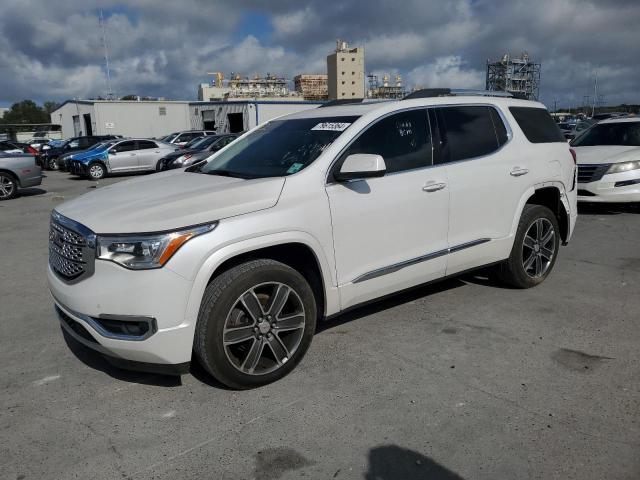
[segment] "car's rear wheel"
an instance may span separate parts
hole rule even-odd
[[[0,172],[0,200],[8,200],[14,198],[16,195],[18,190],[17,183],[13,177],[9,174],[4,172]]]
[[[98,180],[103,179],[106,175],[106,168],[102,163],[98,162],[93,162],[89,167],[88,172],[88,176],[93,180]]]
[[[538,285],[547,278],[556,262],[560,241],[559,227],[557,219],[551,210],[546,207],[538,205],[525,205],[518,227],[509,259],[498,266],[498,275],[501,280],[508,284],[517,288],[528,288]]]
[[[268,384],[285,376],[300,362],[311,342],[315,331],[316,317],[316,303],[311,287],[300,273],[288,266],[276,261],[263,259],[250,261],[230,269],[214,279],[206,289],[199,313],[194,346],[196,356],[205,369],[221,382],[231,388],[242,389],[252,388]]]

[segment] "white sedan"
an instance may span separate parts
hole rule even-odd
[[[578,201],[593,202],[640,202],[640,117],[629,117],[625,118],[614,118],[602,121],[590,128],[572,142],[572,146],[576,152],[578,164]]]

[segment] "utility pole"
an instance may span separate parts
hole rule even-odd
[[[592,118],[595,114],[595,110],[598,97],[597,89],[598,85],[597,69],[595,72],[594,92],[592,107]]]
[[[113,99],[113,93],[111,87],[110,69],[109,62],[109,58],[107,38],[106,27],[103,16],[103,11],[101,8],[100,13],[99,21],[102,32],[102,40],[104,51],[107,89],[106,96],[107,99]]]

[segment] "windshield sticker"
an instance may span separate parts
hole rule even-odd
[[[352,123],[332,122],[322,122],[313,127],[311,130],[330,131],[343,131]]]
[[[287,171],[287,174],[292,174],[298,172],[304,165],[301,163],[295,163],[291,165]]]

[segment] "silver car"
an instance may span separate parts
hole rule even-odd
[[[178,150],[177,146],[165,143],[157,140],[143,139],[124,139],[116,142],[110,142],[99,147],[73,155],[67,162],[70,173],[75,175],[86,176],[93,180],[100,180],[109,174],[145,171],[155,171],[159,160],[171,152]]]
[[[42,176],[41,167],[37,165],[34,155],[24,154],[4,154],[0,153],[0,201],[10,199],[15,197],[19,188],[25,188],[40,185],[42,181]]]

